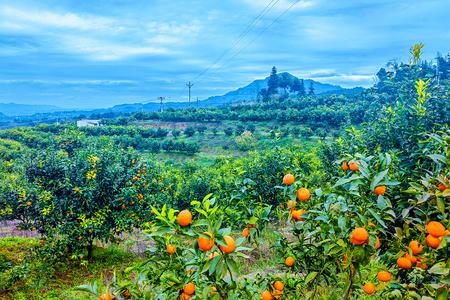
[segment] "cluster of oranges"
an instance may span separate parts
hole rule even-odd
[[[216,241],[212,233],[207,231],[197,239],[197,243],[198,249],[203,252],[207,252],[211,250],[216,243]],[[220,249],[223,254],[229,254],[235,251],[236,247],[236,243],[234,239],[229,235],[223,236],[224,245],[222,242],[221,244],[217,243],[218,248]],[[181,227],[185,227],[189,226],[192,222],[192,213],[188,210],[182,210],[177,217],[177,222]],[[189,300],[195,292],[195,283],[189,282],[183,287],[183,291],[180,296],[180,300]],[[176,246],[172,244],[168,244],[165,249],[170,256],[176,253]],[[208,256],[208,261],[216,257],[222,255],[215,251]],[[211,287],[210,295],[214,295],[217,291],[216,287]]]
[[[402,269],[410,269],[414,263],[417,268],[427,269],[427,267],[422,258],[417,257],[423,250],[424,246],[417,241],[418,240],[414,240],[409,243],[409,248],[411,251],[411,255],[407,252],[404,256],[397,259],[397,266]],[[440,222],[432,221],[427,224],[426,228],[428,235],[426,238],[426,243],[430,248],[437,249],[445,235],[450,235],[450,233]]]
[[[379,271],[377,275],[377,279],[381,282],[389,282],[391,279],[391,274],[387,271]],[[371,295],[375,293],[376,292],[376,288],[374,284],[371,282],[366,282],[363,287],[364,292],[367,294]]]
[[[194,283],[190,282],[183,287],[183,292],[180,296],[180,300],[189,300],[191,296],[195,293],[196,287]]]
[[[446,230],[444,226],[439,222],[435,221],[432,221],[427,224],[426,228],[428,235],[426,238],[426,241],[427,245],[434,249],[438,248],[442,240],[442,237],[450,234],[448,230]]]
[[[272,291],[266,290],[261,294],[261,296],[262,300],[267,300],[278,299],[281,297],[284,287],[284,286],[283,282],[279,281],[275,281],[273,284],[273,288]]]
[[[300,221],[304,221],[303,215],[307,213],[307,211],[302,209],[296,209],[297,202],[295,201],[288,201],[287,206],[290,210],[290,214],[293,220]],[[296,191],[296,196],[299,201],[304,202],[309,200],[311,196],[310,191],[306,188],[301,188]],[[289,186],[293,184],[295,180],[295,177],[291,174],[286,174],[283,178],[283,183],[287,186]]]
[[[354,172],[359,170],[359,162],[357,161],[353,161],[349,163],[348,161],[344,161],[342,164],[342,168],[344,171],[348,171],[349,170]]]

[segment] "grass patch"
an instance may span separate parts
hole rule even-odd
[[[97,278],[104,278],[105,281],[110,281],[113,275],[114,270],[120,271],[142,259],[133,254],[125,252],[118,247],[112,246],[106,248],[94,248],[93,261],[84,266],[68,261],[63,268],[50,273],[43,261],[36,255],[35,250],[39,243],[37,239],[29,238],[20,238],[14,237],[0,239],[0,299],[22,300],[47,299],[96,299],[78,291],[74,291],[73,287],[83,284],[92,279]]]

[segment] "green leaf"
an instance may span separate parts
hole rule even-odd
[[[439,210],[442,214],[445,214],[445,200],[442,198],[437,198],[437,206]]]
[[[446,267],[445,263],[443,262],[439,262],[432,266],[428,271],[430,274],[447,275],[449,274],[450,270],[450,268]]]
[[[305,285],[306,285],[310,282],[312,281],[317,277],[318,273],[319,272],[314,271],[314,272],[309,273],[306,278],[305,281]]]
[[[206,219],[201,219],[199,220],[198,220],[192,223],[191,227],[195,227],[208,226],[209,223],[208,222]]]
[[[344,185],[353,181],[358,180],[363,178],[362,176],[354,175],[349,178],[342,178],[338,180],[332,188],[333,188]]]
[[[383,171],[374,176],[374,177],[371,182],[370,189],[372,191],[374,190],[376,186],[378,186],[380,182],[384,179],[388,172],[388,169],[387,169]]]
[[[387,229],[387,227],[385,223],[379,215],[371,209],[369,208],[368,210],[370,213],[377,221],[381,226]]]
[[[430,158],[437,164],[442,164],[440,163],[444,164],[446,163],[446,159],[445,156],[438,154],[430,154],[426,156]]]

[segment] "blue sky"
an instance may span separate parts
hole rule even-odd
[[[186,1],[148,0],[108,0],[70,1],[66,0],[12,1],[0,0],[0,102],[11,102],[29,104],[47,104],[73,108],[87,108],[108,107],[116,104],[155,101],[157,96],[165,96],[168,101],[187,101],[186,81],[194,80],[193,96],[202,99],[214,95],[219,95],[267,75],[273,65],[298,76],[348,87],[373,85],[375,72],[391,59],[407,61],[409,46],[420,41],[425,43],[424,58],[433,59],[437,52],[450,53],[450,0],[428,1],[304,0],[299,2],[268,29],[263,30],[296,0],[190,0]],[[236,39],[269,2],[275,5],[251,27],[251,31],[216,65],[198,79],[199,74],[235,43]]]

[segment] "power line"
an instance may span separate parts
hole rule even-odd
[[[189,81],[190,82],[185,85],[189,88],[189,104],[190,106],[191,96],[191,89],[194,84]]]
[[[260,31],[258,35],[243,47],[240,49],[231,57],[224,63],[218,68],[215,70],[216,72],[221,69],[246,49],[271,27],[271,26],[277,22],[291,9],[298,3],[302,0],[296,0],[276,18],[267,26]]]
[[[259,21],[261,19],[281,0],[271,0],[264,8],[252,21],[237,38],[232,44],[231,47],[226,50],[208,67],[197,75],[193,80],[194,81],[200,78],[212,68],[221,60],[231,51],[250,33],[252,29]]]

